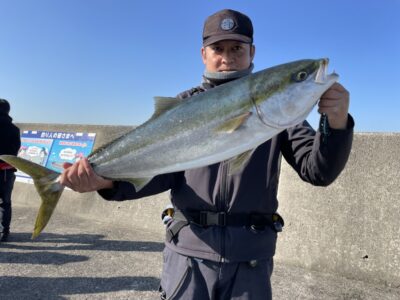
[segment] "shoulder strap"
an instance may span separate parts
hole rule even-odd
[[[166,240],[170,243],[179,232],[182,228],[189,224],[189,221],[179,220],[167,227],[166,232]]]

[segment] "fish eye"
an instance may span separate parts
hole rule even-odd
[[[299,82],[303,81],[307,78],[308,74],[307,72],[303,70],[303,71],[298,72],[295,76],[294,80],[297,82]]]

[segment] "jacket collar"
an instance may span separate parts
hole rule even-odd
[[[224,72],[208,72],[206,69],[203,74],[203,82],[211,84],[215,86],[218,85],[237,79],[248,75],[251,74],[254,67],[253,63],[251,63],[250,67],[247,69],[238,71]]]

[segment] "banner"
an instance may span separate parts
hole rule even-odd
[[[83,157],[87,157],[91,153],[95,140],[96,133],[66,132],[40,131],[24,131],[21,135],[21,146],[18,153],[18,156],[36,163],[45,167],[61,173],[65,162],[73,163]],[[30,176],[20,171],[16,172],[17,181],[23,182],[34,183]]]

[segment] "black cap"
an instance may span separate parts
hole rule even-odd
[[[1,99],[0,97],[0,114],[8,114],[10,110],[10,105],[8,101],[4,99]]]
[[[219,41],[224,40],[234,40],[246,43],[253,43],[253,28],[252,23],[249,17],[237,11],[232,10],[228,9],[224,9],[215,13],[207,18],[204,25],[203,32],[203,45],[204,47]]]

